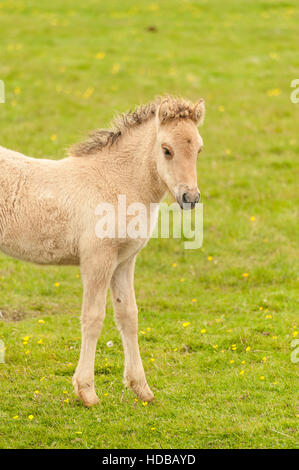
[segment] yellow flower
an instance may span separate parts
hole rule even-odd
[[[94,92],[94,88],[93,87],[89,87],[83,94],[83,98],[88,99],[93,93]]]
[[[41,392],[39,390],[35,390],[34,393],[35,394],[39,394]]]
[[[184,282],[184,278],[181,278],[180,281],[183,282]]]
[[[267,360],[267,357],[263,357],[262,360],[264,362],[268,361]]]
[[[52,134],[50,137],[51,142],[52,141],[55,141],[57,138],[56,134]]]
[[[151,427],[151,429],[153,432],[156,428],[155,427]]]
[[[147,401],[143,401],[142,404],[143,406],[147,406],[148,404],[148,402]]]
[[[250,219],[253,223],[256,219],[255,218],[255,217],[256,216],[251,216]]]
[[[294,331],[293,334],[294,339],[298,334],[298,331]]]
[[[232,345],[232,350],[236,350],[237,349],[237,345],[235,344]]]
[[[17,415],[12,418],[15,420],[16,420],[20,417]]]
[[[218,347],[218,344],[211,346],[215,349],[219,348]]]
[[[43,342],[43,340],[41,339],[37,341],[37,344],[42,344]]]
[[[26,353],[24,354],[29,355],[30,353],[30,351],[28,350],[24,352]]]
[[[60,285],[60,283],[59,282],[55,282],[54,285],[55,287],[59,287]]]
[[[260,376],[260,380],[264,380],[266,378],[264,376]]]
[[[76,278],[80,278],[80,275],[78,274],[76,274]]]
[[[241,275],[245,278],[248,277],[249,274],[245,272],[246,273],[244,273]]]
[[[151,328],[149,327],[146,328],[147,331],[151,331]]]
[[[259,310],[263,310],[263,307],[261,306],[260,305]]]
[[[228,329],[227,332],[231,333],[232,331],[232,329]]]
[[[104,392],[104,396],[108,396],[108,395],[107,391],[105,394]]]
[[[197,302],[197,300],[198,299],[194,298],[192,300],[193,303]]]
[[[154,362],[155,360],[155,358],[150,358],[150,361]]]
[[[69,399],[67,397],[65,400],[64,398],[64,403],[68,404],[69,403]]]
[[[23,339],[23,341],[27,342],[29,340],[29,336],[25,336]]]
[[[224,106],[221,105],[219,106],[218,107],[219,112],[224,112],[225,110]]]
[[[226,155],[230,155],[231,153],[231,151],[228,147],[225,151]]]
[[[242,363],[240,364],[245,364],[245,360],[244,360],[240,362]]]
[[[81,431],[76,431],[75,433],[79,435],[83,434],[82,433]]]
[[[172,267],[177,267],[177,265],[178,264],[174,263],[173,262]]]
[[[249,345],[246,349],[246,352],[249,352],[251,349]]]
[[[235,361],[234,360],[230,360],[230,362],[232,365]]]
[[[117,63],[113,65],[112,70],[111,69],[112,74],[116,74],[118,73],[120,69],[120,65]]]
[[[21,93],[21,91],[20,87],[16,87],[14,90],[14,94],[17,95]]]
[[[212,261],[213,257],[212,256],[208,256],[208,261]]]
[[[33,415],[29,415],[28,418],[30,421],[34,419],[34,416]]]
[[[137,398],[134,399],[134,400],[136,404],[139,400]]]
[[[150,5],[149,8],[150,10],[155,11],[159,10],[159,5],[156,3],[154,3]]]
[[[204,329],[201,329],[201,333],[204,334],[206,333],[206,329],[202,328]]]
[[[270,314],[268,314],[264,317],[267,319],[272,319],[272,315]]]
[[[174,351],[175,353],[178,349],[179,348],[174,348],[173,352]]]
[[[192,74],[187,74],[186,77],[187,80],[192,83],[192,82],[196,81],[196,76]]]
[[[45,323],[45,320],[41,319],[40,320],[39,318],[38,323],[43,324]]]
[[[267,91],[267,95],[271,97],[274,96],[279,96],[281,94],[281,90],[277,88],[273,89]]]
[[[45,377],[41,377],[40,381],[43,382],[45,379]]]
[[[186,327],[190,325],[190,322],[185,322],[181,325],[184,327]]]
[[[105,53],[103,52],[99,52],[96,54],[96,58],[100,60],[101,60],[105,57]]]
[[[243,370],[241,370],[240,373],[240,375],[244,375],[245,371]]]
[[[275,52],[271,52],[270,54],[269,52],[269,57],[274,60],[278,60],[279,59],[279,55]]]
[[[271,338],[276,340],[277,338],[277,336],[271,336],[273,337]]]

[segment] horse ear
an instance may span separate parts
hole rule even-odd
[[[205,113],[205,104],[203,99],[200,99],[195,105],[192,112],[192,118],[197,124],[198,125],[202,124],[204,119]]]
[[[167,98],[163,100],[160,102],[157,112],[157,120],[159,124],[162,124],[166,119],[168,114],[169,106],[168,100]]]

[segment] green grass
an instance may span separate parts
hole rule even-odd
[[[61,158],[67,146],[79,140],[91,129],[108,124],[115,113],[148,101],[165,92],[206,99],[207,117],[201,132],[206,146],[198,162],[199,185],[204,201],[204,244],[201,250],[183,250],[183,240],[152,240],[139,256],[136,271],[136,291],[140,314],[140,347],[149,383],[156,396],[155,404],[144,406],[128,391],[122,396],[123,353],[118,332],[114,324],[110,299],[96,358],[96,386],[100,399],[98,407],[86,409],[74,398],[71,381],[80,349],[80,309],[82,290],[77,268],[37,267],[0,255],[0,308],[5,318],[0,324],[0,337],[6,345],[6,363],[0,365],[0,447],[19,448],[238,448],[299,447],[298,365],[291,362],[291,342],[298,327],[298,232],[295,225],[298,212],[298,106],[290,102],[290,81],[298,77],[298,9],[296,0],[236,1],[232,0],[139,2],[87,0],[81,3],[70,0],[18,1],[2,0],[0,4],[1,25],[0,78],[6,83],[6,103],[0,105],[1,144],[31,156]],[[115,343],[111,349],[105,345],[110,339]],[[28,344],[22,344],[25,336],[30,336]]]

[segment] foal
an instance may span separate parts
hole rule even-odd
[[[196,161],[203,144],[197,128],[204,118],[204,103],[202,99],[195,105],[186,100],[167,97],[120,116],[116,119],[113,130],[95,130],[88,140],[71,148],[68,157],[58,161],[30,158],[16,152],[0,147],[0,249],[6,254],[28,261],[41,264],[72,265],[80,264],[84,289],[82,312],[82,341],[80,357],[73,379],[74,390],[87,407],[98,403],[94,385],[94,364],[97,341],[104,321],[107,289],[111,288],[116,321],[122,336],[125,356],[124,381],[142,401],[152,401],[154,397],[147,383],[140,355],[137,336],[138,328],[138,314],[134,291],[134,267],[137,254],[147,242],[150,234],[142,238],[121,237],[109,238],[98,238],[95,229],[97,222],[96,207],[104,201],[116,207],[118,195],[125,195],[127,203],[142,202],[148,209],[151,203],[159,203],[168,191],[174,196],[182,208],[189,202],[192,208],[198,201],[200,196],[197,186]]]

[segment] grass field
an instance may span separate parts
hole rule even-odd
[[[201,250],[184,250],[182,240],[152,240],[139,256],[136,271],[136,293],[139,306],[141,352],[149,383],[157,399],[150,406],[137,401],[131,392],[122,393],[123,354],[119,335],[114,323],[110,298],[103,332],[99,340],[96,361],[96,387],[101,401],[97,407],[87,409],[77,402],[72,390],[71,379],[79,356],[81,287],[79,269],[34,266],[0,255],[0,338],[6,346],[5,364],[0,364],[0,448],[266,448],[299,447],[298,363],[291,362],[291,340],[299,339],[298,290],[298,128],[299,106],[290,101],[291,81],[299,77],[298,32],[299,12],[296,0],[190,1],[164,0],[159,2],[44,0],[13,1],[0,0],[0,78],[6,84],[6,104],[0,104],[0,144],[32,156],[62,158],[66,147],[82,138],[91,129],[107,125],[115,113],[148,101],[163,93],[181,94],[193,100],[205,97],[207,111],[205,125],[200,129],[206,147],[198,162],[199,185],[204,205],[204,242]],[[113,340],[112,349],[105,344]]]

